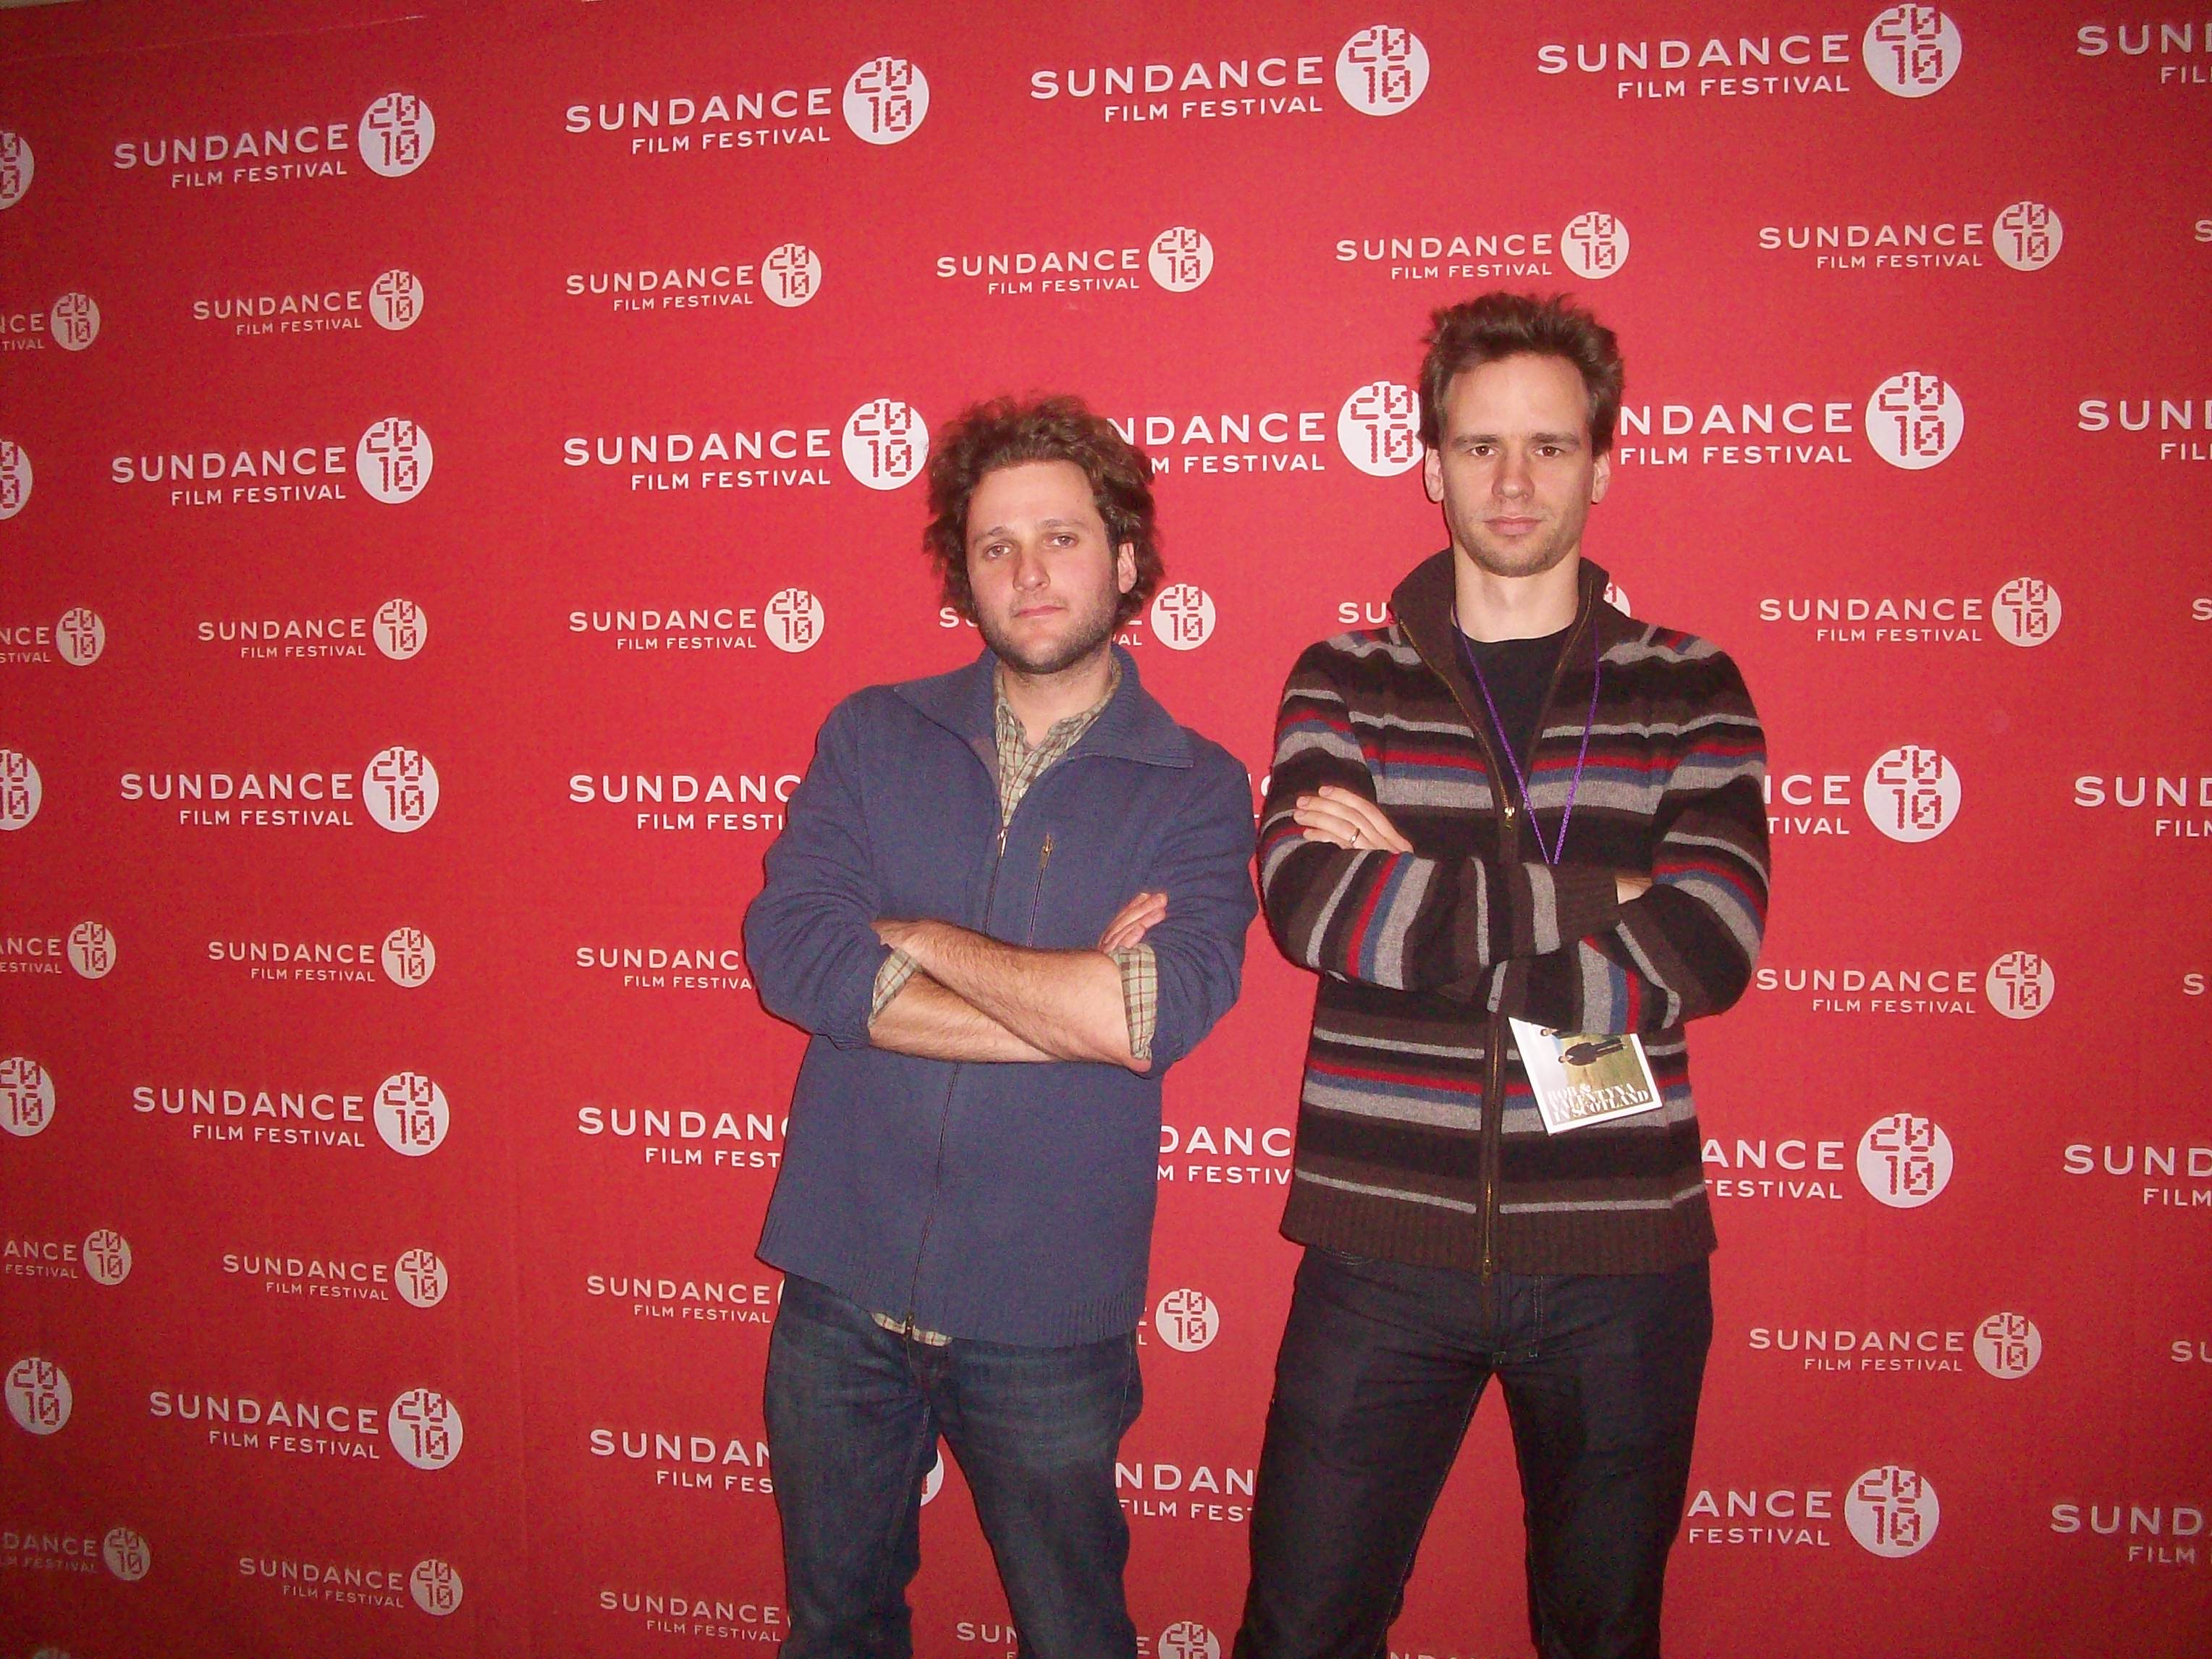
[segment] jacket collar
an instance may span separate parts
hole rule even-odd
[[[1189,737],[1142,686],[1135,661],[1118,643],[1111,647],[1122,672],[1121,681],[1107,706],[1074,745],[1070,754],[1097,754],[1167,767],[1189,767],[1194,761]],[[946,673],[900,684],[891,689],[925,716],[946,728],[971,746],[995,744],[994,672],[998,660],[988,647],[969,664]]]
[[[1390,605],[1399,625],[1423,659],[1456,685],[1461,678],[1458,648],[1452,636],[1455,586],[1452,551],[1448,548],[1418,564],[1393,591]],[[1609,579],[1604,569],[1585,556],[1580,562],[1577,611],[1572,628],[1577,637],[1601,605]]]

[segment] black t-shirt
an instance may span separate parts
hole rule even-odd
[[[1465,641],[1497,710],[1498,727],[1492,736],[1500,735],[1526,771],[1544,696],[1572,625],[1553,634],[1535,638],[1481,641],[1468,638]]]

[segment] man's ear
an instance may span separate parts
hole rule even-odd
[[[1137,565],[1133,543],[1124,542],[1118,548],[1115,562],[1117,586],[1117,592],[1127,595],[1133,587],[1137,579]]]

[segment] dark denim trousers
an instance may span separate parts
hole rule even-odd
[[[865,1310],[816,1282],[788,1277],[771,1338],[766,1377],[766,1422],[783,1538],[792,1633],[781,1650],[786,1659],[904,1659],[913,1650],[906,1588],[918,1570],[921,1491],[941,1434],[965,1475],[1020,1634],[1020,1652],[1043,1659],[1133,1659],[1136,1638],[1122,1592],[1129,1532],[1114,1486],[1115,1449],[1142,1404],[1134,1334],[1072,1347],[1025,1347],[964,1340],[935,1346],[883,1330]]]
[[[1281,1349],[1255,1492],[1251,1579],[1237,1659],[1380,1659],[1431,1510],[1486,1384],[1494,1372],[1504,1394],[1522,1480],[1531,1635],[1544,1659],[1657,1656],[1664,1566],[1683,1511],[1697,1408],[1713,1319],[1705,1262],[1660,1275],[1496,1277],[1370,1261],[1310,1248],[1300,1267]]]

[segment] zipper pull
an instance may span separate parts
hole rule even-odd
[[[1042,841],[1038,866],[1040,881],[1044,875],[1054,848],[1053,836],[1048,831]]]

